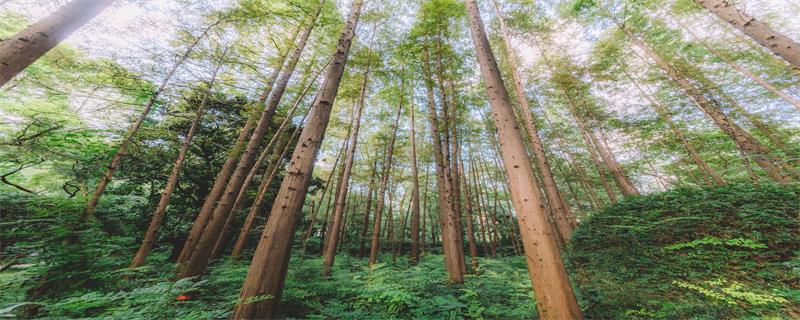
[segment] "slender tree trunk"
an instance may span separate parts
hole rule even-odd
[[[337,197],[334,204],[333,218],[327,238],[324,239],[325,243],[325,249],[323,255],[323,261],[322,275],[326,277],[330,275],[334,261],[340,234],[337,231],[341,228],[345,203],[349,189],[350,179],[354,160],[357,148],[358,137],[362,113],[369,83],[370,61],[366,64],[360,91],[360,96],[356,108],[353,124],[351,131],[350,142],[342,171],[342,176],[338,186]],[[372,39],[374,39],[374,29],[368,52],[368,58],[372,53]]]
[[[481,197],[480,183],[477,177],[477,173],[478,169],[476,166],[470,151],[469,157],[470,173],[472,180],[472,184],[475,188],[472,193],[475,198],[475,206],[477,213],[479,223],[481,227],[481,240],[483,252],[484,255],[488,255],[489,253],[487,238],[487,227],[485,211],[483,207],[483,201]]]
[[[297,126],[291,135],[283,146],[278,149],[282,149],[281,153],[273,158],[267,166],[266,174],[259,186],[256,197],[253,202],[231,253],[231,258],[238,258],[245,247],[247,240],[252,229],[261,206],[266,197],[269,188],[277,175],[277,173],[282,166],[281,163],[288,153],[292,143],[296,143],[295,138],[299,133],[301,126]],[[311,110],[307,110],[300,123],[304,122]],[[229,217],[230,222],[234,215],[232,213]],[[220,252],[216,247],[214,252]],[[223,231],[223,235],[228,232]]]
[[[783,34],[771,28],[771,27],[740,10],[726,0],[693,0],[698,4],[750,37],[776,55],[788,62],[796,69],[800,69],[800,44]]]
[[[519,104],[525,125],[536,161],[542,178],[545,194],[558,230],[563,240],[568,242],[571,237],[572,231],[576,224],[576,221],[572,214],[569,206],[564,202],[554,178],[545,150],[526,96],[518,68],[517,58],[513,53],[509,38],[507,27],[498,7],[496,0],[493,0],[493,4],[500,23],[504,50],[508,59],[517,100]]]
[[[337,156],[332,167],[331,172],[326,182],[319,200],[315,211],[312,211],[312,215],[310,220],[306,231],[302,239],[303,247],[305,251],[305,246],[308,239],[312,233],[314,224],[319,211],[322,207],[322,205],[325,201],[327,195],[333,197],[330,186],[334,180],[335,173],[339,162],[343,156],[346,148],[341,148],[337,154]],[[330,206],[330,200],[326,207],[326,215],[323,221],[327,221],[327,210]],[[349,138],[349,132],[348,134],[348,140]]]
[[[478,265],[477,255],[478,255],[475,237],[475,232],[473,226],[473,209],[470,189],[468,179],[464,178],[463,184],[465,193],[465,208],[467,224],[466,230],[471,260],[471,267],[472,273],[477,273]],[[467,177],[464,174],[464,164],[459,153],[459,158],[456,160],[462,162],[459,167],[461,177]]]
[[[632,82],[637,89],[652,105],[654,107],[661,118],[668,126],[672,132],[685,148],[696,165],[709,177],[713,180],[716,185],[724,185],[725,183],[721,176],[705,162],[697,151],[684,135],[682,131],[672,119],[669,112],[666,107],[653,97],[650,93],[645,91],[635,79],[626,71],[624,71],[626,75]]]
[[[183,64],[194,50],[200,41],[210,29],[210,26],[188,46],[186,50],[167,73],[165,77],[157,89],[148,99],[143,109],[134,123],[130,126],[117,151],[114,155],[111,162],[102,176],[92,196],[89,200],[81,217],[81,221],[87,221],[92,218],[98,202],[119,166],[123,157],[126,155],[128,147],[154,105],[161,92],[163,92],[169,82],[175,73]],[[85,6],[95,7],[87,3],[93,1],[77,0],[73,0],[68,6],[74,4],[78,7],[70,7],[67,12],[75,14],[73,11],[86,10],[81,8]],[[0,43],[0,69],[4,65],[2,56],[3,52],[3,46],[11,43],[16,40],[6,40]],[[62,16],[56,11],[54,19],[70,19],[69,15]],[[106,7],[113,1],[103,0],[98,0],[97,3],[104,3]],[[47,37],[47,32],[41,33],[37,29],[36,33],[40,36]],[[5,82],[0,79],[0,85]],[[95,15],[100,12],[96,11]]]
[[[296,66],[304,50],[310,35],[316,24],[316,20],[320,13],[325,0],[322,0],[315,8],[314,12],[310,14],[304,23],[305,27],[301,33],[287,62],[285,69],[277,82],[269,100],[263,109],[262,114],[254,130],[234,172],[200,239],[193,253],[182,272],[181,277],[188,277],[200,275],[205,269],[208,264],[211,252],[228,217],[232,212],[230,211],[252,166],[264,136],[272,123],[272,119],[287,87]]]
[[[540,319],[581,319],[582,315],[565,269],[558,245],[554,240],[543,203],[539,197],[533,171],[518,128],[511,103],[484,29],[476,0],[466,0],[470,28],[476,53],[494,117],[497,133],[500,137],[501,149],[508,178],[512,197],[521,227],[526,259],[537,302]]]
[[[232,317],[234,319],[257,318],[273,318],[280,299],[289,262],[292,240],[307,192],[309,182],[313,173],[314,164],[330,118],[331,111],[345,67],[363,3],[363,0],[354,0],[343,32],[340,39],[327,76],[313,105],[313,110],[295,148],[287,173],[276,196],[277,200],[273,207],[242,288],[239,301]],[[268,294],[270,299],[255,299]]]
[[[115,0],[72,0],[49,15],[9,38],[0,39],[0,88],[23,70],[68,37],[79,28],[84,25],[113,3]]]
[[[768,82],[760,76],[748,70],[737,63],[727,55],[712,47],[708,42],[697,36],[695,32],[688,27],[681,21],[677,19],[674,19],[682,29],[686,31],[694,41],[699,43],[715,56],[717,57],[734,69],[753,81],[771,93],[779,97],[799,110],[800,110],[800,100],[789,95]]]
[[[183,164],[192,140],[198,129],[201,123],[209,97],[212,93],[218,72],[223,62],[219,62],[212,75],[207,88],[204,93],[200,104],[197,108],[195,115],[189,130],[186,135],[180,149],[171,173],[158,204],[141,245],[134,258],[129,268],[136,268],[140,266],[145,262],[156,239],[157,232],[164,218],[170,198],[177,184]]]
[[[775,163],[780,161],[769,156],[769,150],[751,135],[730,120],[727,115],[723,112],[719,102],[713,99],[706,98],[695,86],[643,41],[629,30],[621,26],[622,31],[641,49],[649,56],[662,71],[680,86],[683,90],[695,103],[703,112],[707,114],[716,125],[734,141],[745,157],[752,157],[769,175],[774,180],[778,182],[786,182],[792,180],[788,177],[784,177],[781,173],[781,167]]]
[[[574,110],[573,108],[570,108],[572,114],[577,124],[589,152],[589,155],[596,168],[602,185],[609,199],[613,203],[617,203],[617,197],[613,190],[606,177],[606,167],[600,159],[599,152],[599,147],[594,143],[594,139],[592,139],[582,119]],[[569,94],[564,90],[564,94],[567,95]],[[567,101],[572,101],[570,97]]]
[[[374,158],[372,165],[372,169],[370,174],[370,178],[368,188],[367,200],[365,209],[361,233],[360,246],[359,252],[362,256],[366,254],[366,245],[367,233],[369,225],[369,218],[371,210],[373,198],[375,191],[374,189],[375,185],[375,178],[377,174],[377,157]]]
[[[404,80],[401,81],[400,99],[395,117],[393,129],[390,141],[387,148],[380,188],[377,199],[376,210],[374,214],[373,231],[371,242],[369,261],[370,267],[376,264],[379,250],[379,245],[380,226],[384,204],[386,190],[391,171],[395,143],[399,126],[399,121],[403,106],[405,97],[404,92]],[[389,212],[391,215],[391,205],[389,208]]]
[[[281,52],[278,63],[269,78],[267,79],[266,86],[260,95],[256,107],[251,107],[250,113],[234,144],[230,150],[227,158],[216,177],[211,189],[207,195],[201,208],[184,243],[183,247],[177,261],[180,266],[179,273],[184,265],[191,257],[209,221],[214,210],[228,183],[231,176],[236,168],[239,159],[240,151],[246,145],[258,118],[258,106],[262,106],[268,97],[284,65],[286,56],[286,52]],[[300,29],[298,27],[292,37],[297,38]]]
[[[426,247],[425,243],[426,239],[427,228],[426,228],[428,213],[428,208],[427,204],[428,196],[428,181],[429,175],[427,166],[425,166],[425,176],[423,184],[422,201],[422,213],[421,211],[422,218],[420,234],[419,239],[419,250],[421,254],[424,254]],[[419,261],[418,256],[416,261]]]
[[[612,173],[614,179],[624,196],[630,196],[639,195],[639,192],[621,166],[611,150],[609,146],[605,135],[601,129],[599,130],[601,138],[598,144],[594,131],[589,133],[593,137],[602,157]]]
[[[463,259],[463,247],[458,241],[453,201],[452,188],[449,167],[445,159],[445,152],[441,132],[433,94],[434,83],[431,74],[428,48],[423,45],[423,54],[422,61],[426,87],[428,110],[428,117],[431,127],[431,136],[433,140],[433,150],[436,167],[437,183],[439,194],[439,209],[445,265],[449,277],[449,281],[455,283],[463,283],[464,278],[461,266],[464,262],[458,262]]]
[[[418,262],[419,258],[420,224],[420,204],[419,185],[417,161],[415,122],[414,112],[415,106],[411,105],[409,108],[409,120],[410,150],[412,190],[411,209],[411,243],[410,262],[413,266]]]

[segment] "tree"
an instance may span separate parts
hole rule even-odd
[[[800,44],[783,34],[773,29],[764,23],[758,20],[737,8],[726,0],[693,0],[698,4],[750,37],[776,55],[782,58],[789,63],[796,69],[800,69]]]
[[[0,88],[23,70],[68,37],[79,28],[84,25],[113,3],[115,0],[73,0],[41,20],[16,34],[10,38],[0,40]]]
[[[468,19],[474,46],[489,99],[496,128],[502,142],[500,148],[505,160],[505,168],[507,172],[513,201],[520,223],[527,263],[537,300],[537,307],[541,319],[582,318],[581,312],[569,281],[558,246],[553,238],[551,228],[538,193],[533,171],[520,134],[511,102],[484,29],[476,0],[467,0]]]
[[[202,120],[208,100],[215,83],[217,75],[223,63],[219,61],[208,83],[202,99],[197,109],[189,131],[187,133],[179,152],[166,186],[159,201],[150,224],[140,247],[133,259],[130,268],[135,268],[141,266],[145,261],[156,239],[156,234],[163,220],[169,200],[178,182],[178,179],[190,145],[193,138]],[[227,52],[227,47],[222,54],[221,60]]]
[[[363,2],[362,0],[354,0],[345,26],[327,74],[313,105],[309,120],[301,134],[285,177],[277,195],[269,219],[262,235],[241,290],[240,298],[233,315],[233,319],[254,318],[273,318],[281,295],[288,265],[292,239],[308,188],[319,148],[330,118],[331,109],[337,94],[357,25]]]

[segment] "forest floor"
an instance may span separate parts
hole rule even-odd
[[[705,189],[682,189],[631,198],[593,214],[580,224],[564,257],[585,316],[592,319],[671,319],[682,318],[705,319],[800,318],[800,217],[800,185],[731,185]],[[167,261],[168,247],[156,251],[144,268],[128,270],[132,238],[95,231],[82,235],[83,247],[70,247],[60,240],[56,223],[51,231],[35,230],[40,239],[44,233],[53,238],[14,243],[19,248],[43,248],[0,275],[0,316],[20,315],[25,308],[39,307],[37,317],[56,318],[153,319],[208,319],[227,318],[236,302],[250,260],[221,259],[200,279],[174,280],[175,265]],[[291,260],[281,306],[280,317],[318,319],[535,319],[535,304],[524,258],[516,256],[480,257],[478,272],[469,274],[463,284],[448,284],[441,254],[427,252],[418,265],[410,266],[405,255],[382,254],[378,264],[370,271],[365,258],[342,254],[337,256],[332,278],[321,277],[322,260],[317,253],[296,248]],[[71,211],[79,207],[64,205],[42,204],[41,199],[25,202],[29,221],[35,212],[53,217],[66,216],[54,208]],[[49,275],[49,290],[34,300],[29,289],[40,285],[44,274]],[[358,244],[348,244],[341,250],[350,251]],[[309,241],[309,251],[319,244]]]

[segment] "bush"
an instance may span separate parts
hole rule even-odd
[[[800,227],[800,185],[729,185],[707,189],[679,189],[652,195],[630,198],[593,215],[575,231],[568,262],[589,318],[706,318],[793,317],[799,315],[800,279],[797,271],[800,242],[797,232]]]

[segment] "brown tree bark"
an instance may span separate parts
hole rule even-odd
[[[231,209],[252,166],[266,132],[272,123],[272,119],[287,87],[296,66],[304,50],[310,35],[315,26],[325,0],[322,0],[315,8],[314,12],[307,17],[302,31],[286,64],[285,69],[276,83],[273,91],[252,134],[235,170],[210,219],[192,255],[180,275],[182,278],[200,275],[208,265],[211,252],[228,217],[231,213]]]
[[[300,126],[297,126],[284,146],[275,147],[273,154],[260,184],[255,198],[249,210],[231,253],[231,257],[235,259],[238,258],[245,245],[258,213],[258,208],[265,199],[267,190],[276,176],[280,163],[287,153],[294,138],[299,132]],[[225,227],[219,237],[224,236],[229,228],[235,214],[243,203],[246,190],[253,179],[260,164],[264,161],[263,157],[276,141],[283,134],[295,111],[299,105],[305,98],[307,94],[317,81],[320,71],[312,79],[301,93],[297,97],[286,117],[269,143],[260,156],[241,188],[237,199],[232,209]],[[307,110],[299,123],[303,124],[311,109]],[[327,67],[330,60],[323,68]],[[215,253],[219,250],[215,248]]]
[[[478,265],[477,254],[478,256],[474,227],[472,199],[469,184],[464,171],[463,159],[461,159],[461,155],[459,153],[457,161],[461,162],[459,168],[460,172],[460,176],[465,177],[463,183],[465,194],[465,208],[467,224],[466,225],[466,230],[471,261],[471,267],[472,273],[477,273]]]
[[[241,149],[245,147],[247,140],[251,134],[259,115],[257,107],[252,107],[247,120],[241,129],[236,141],[230,149],[226,160],[215,178],[214,183],[206,197],[202,206],[183,245],[181,252],[177,260],[180,272],[185,263],[190,259],[205,229],[218,202],[228,183],[230,178],[237,166]],[[276,67],[267,80],[266,85],[260,96],[256,106],[262,106],[268,97],[273,87],[283,68],[286,56],[286,52],[281,52]],[[299,33],[300,28],[296,28],[292,38],[296,39]]]
[[[693,0],[698,4],[750,37],[776,55],[788,62],[796,69],[800,69],[800,44],[783,34],[771,28],[771,27],[740,10],[726,0]]]
[[[371,242],[369,261],[370,267],[376,264],[379,250],[379,244],[380,226],[386,191],[392,167],[394,148],[399,127],[399,121],[403,106],[405,97],[404,93],[405,91],[404,85],[405,81],[401,79],[400,99],[396,113],[390,141],[387,147],[384,163],[383,173],[376,206],[376,210],[373,216],[373,232]],[[388,212],[391,213],[391,205]]]
[[[325,245],[323,255],[323,262],[322,275],[326,277],[330,275],[338,245],[339,239],[339,230],[342,226],[343,215],[346,199],[348,194],[351,174],[357,148],[358,136],[360,128],[361,119],[367,93],[369,81],[370,65],[371,60],[368,60],[364,72],[363,78],[360,89],[360,94],[353,120],[353,126],[350,133],[350,143],[346,155],[341,178],[339,182],[336,200],[335,199],[332,223],[325,239]],[[375,35],[374,30],[371,38],[367,56],[371,58],[372,50],[372,41]]]
[[[434,97],[434,84],[431,73],[428,48],[423,45],[422,60],[426,88],[428,111],[428,117],[431,127],[431,132],[436,170],[439,205],[440,225],[445,265],[451,283],[462,283],[464,279],[462,265],[464,265],[463,246],[458,240],[459,239],[456,228],[456,221],[452,193],[452,180],[450,176],[450,166],[446,163],[444,145],[439,124],[439,119]]]
[[[138,117],[129,128],[111,162],[102,176],[92,196],[89,200],[81,217],[81,221],[85,222],[92,218],[97,205],[101,197],[119,166],[123,157],[126,155],[128,146],[150,112],[161,92],[163,92],[169,82],[175,73],[183,64],[194,50],[202,38],[204,38],[211,27],[209,27],[189,45],[182,55],[167,73],[157,89],[148,99]],[[94,6],[87,3],[92,1],[74,0],[69,5],[75,4],[79,7],[69,8],[67,12],[71,12],[76,10],[80,11],[83,6]],[[54,17],[54,19],[69,19],[68,15],[63,17],[57,12],[58,17]],[[112,2],[107,0],[97,1],[107,6]],[[0,55],[2,55],[2,46],[9,42],[8,40],[0,43]],[[46,32],[38,35],[47,37]],[[2,60],[0,60],[0,66],[2,66]]]
[[[295,148],[286,176],[276,197],[277,198],[247,274],[240,294],[240,298],[233,315],[232,319],[259,318],[273,318],[280,299],[289,262],[292,240],[307,192],[309,182],[313,173],[314,164],[330,118],[331,111],[345,67],[363,3],[363,0],[354,0],[349,15],[327,75],[313,106],[313,110]],[[268,299],[258,299],[266,295]]]
[[[410,236],[411,240],[410,263],[413,265],[417,263],[419,259],[420,227],[420,206],[419,183],[417,161],[415,122],[415,106],[411,105],[409,108],[409,123],[411,172],[412,188],[411,211],[411,225]]]
[[[219,62],[212,75],[199,106],[197,108],[194,118],[181,146],[166,185],[141,244],[130,265],[129,268],[136,268],[140,266],[145,262],[156,239],[157,232],[164,218],[169,201],[178,181],[182,167],[192,140],[197,130],[201,123],[209,97],[214,87],[217,74],[223,63]]]
[[[72,0],[41,20],[12,36],[5,39],[0,39],[0,87],[1,87],[26,68],[100,13],[114,2],[114,0]]]
[[[377,158],[376,156],[372,163],[368,188],[366,204],[363,221],[361,233],[359,255],[366,255],[366,248],[367,232],[369,228],[369,218],[371,210],[374,195],[375,191],[375,178],[377,174]]]
[[[282,149],[281,153],[272,158],[267,167],[266,173],[259,186],[256,196],[249,210],[244,223],[235,243],[231,253],[231,258],[238,258],[245,247],[247,239],[252,229],[262,203],[266,200],[267,192],[269,187],[272,183],[277,175],[277,173],[282,166],[282,161],[287,155],[292,143],[296,143],[295,138],[299,133],[301,127],[297,126],[293,131],[291,135],[287,140],[285,144],[278,149]],[[311,110],[307,110],[300,123],[304,122]],[[221,248],[218,241],[218,248],[215,248],[214,252],[220,252]],[[232,221],[235,211],[229,217],[229,221]],[[223,231],[221,236],[228,232]],[[218,254],[212,254],[213,257]]]
[[[492,2],[501,27],[501,35],[503,42],[503,48],[507,56],[517,101],[519,104],[520,110],[533,152],[541,175],[546,197],[552,213],[557,228],[562,238],[566,242],[570,242],[572,231],[577,223],[572,213],[568,204],[564,202],[554,178],[553,174],[544,149],[544,145],[538,132],[532,112],[527,99],[519,72],[517,58],[512,51],[507,27],[503,18],[496,0]]]
[[[305,249],[306,242],[312,233],[313,229],[316,219],[316,217],[321,209],[324,202],[325,204],[326,195],[330,195],[329,199],[330,201],[330,197],[334,197],[333,193],[330,187],[333,182],[337,167],[344,154],[345,148],[341,148],[337,154],[337,156],[332,167],[331,172],[327,179],[320,198],[317,203],[316,209],[312,211],[312,213],[307,229],[303,236],[302,241],[302,248]],[[330,202],[329,200],[326,209],[330,207]],[[327,211],[326,216],[323,220],[327,220]],[[348,137],[346,140],[349,139],[349,132]]]
[[[520,134],[509,96],[489,44],[477,4],[476,0],[466,0],[470,28],[477,57],[489,99],[499,140],[514,206],[518,215],[529,272],[536,296],[540,319],[581,319],[582,315],[568,278],[558,246],[554,240],[543,203],[539,197],[533,171]]]

